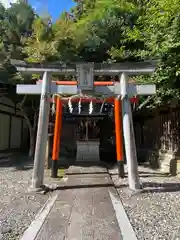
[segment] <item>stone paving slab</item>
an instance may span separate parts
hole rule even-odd
[[[36,239],[37,240],[56,240],[54,239],[63,240],[121,240],[122,238],[120,230],[111,201],[108,191],[113,188],[113,183],[105,168],[99,166],[95,167],[84,167],[72,166],[67,170],[66,175],[68,179],[64,186],[60,184],[58,189],[58,197],[50,213],[46,219]]]

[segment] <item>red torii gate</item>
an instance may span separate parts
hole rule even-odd
[[[123,156],[123,143],[122,122],[122,111],[121,104],[120,100],[115,97],[107,97],[104,102],[114,104],[114,111],[115,125],[116,147],[117,162],[119,163],[119,175],[122,179],[124,177]],[[55,120],[54,137],[53,143],[52,162],[52,177],[57,177],[57,164],[59,157],[60,148],[60,144],[62,125],[62,109],[63,103],[67,103],[69,99],[63,99],[62,97],[62,101],[58,96],[55,101],[56,103],[56,116]],[[93,97],[85,98],[77,97],[70,100],[73,102],[79,102],[80,99],[82,101],[80,102],[84,102],[91,103],[89,102],[97,103],[101,103],[104,101],[96,98],[97,97]],[[57,84],[55,85],[60,85],[71,86],[78,85],[78,81],[63,81],[60,80],[56,81],[51,81]],[[111,81],[95,81],[93,86],[113,86],[115,82]],[[133,103],[137,103],[138,101],[137,96],[133,96],[135,97],[130,98],[130,102]],[[43,81],[41,80],[40,80],[36,83],[40,83]],[[130,80],[129,82],[134,83],[132,82],[135,82]],[[55,100],[51,99],[52,103]]]
[[[73,86],[78,85],[78,81],[70,81],[59,80],[55,81],[51,81],[53,82],[57,83],[55,84],[58,85]],[[95,81],[94,84],[94,86],[113,86],[115,82],[113,81]],[[88,103],[92,101],[94,103],[102,103],[102,100],[98,99],[94,97],[90,98],[81,98],[81,100],[81,101],[85,103],[86,102]],[[114,97],[108,97],[107,99],[106,97],[105,103],[114,103]],[[132,97],[130,99],[131,104],[132,103],[138,103],[138,97],[136,96]],[[78,102],[80,99],[80,98],[74,98],[70,101],[74,102]],[[135,83],[135,81],[133,80],[129,80],[129,83]],[[63,102],[68,102],[68,99],[62,99]],[[37,83],[42,83],[42,80],[38,80]],[[53,99],[52,100],[53,102]]]

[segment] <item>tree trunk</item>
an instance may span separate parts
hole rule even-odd
[[[35,132],[34,132],[32,127],[29,126],[30,140],[29,153],[28,154],[29,158],[32,158],[34,156],[35,148]]]
[[[30,139],[29,152],[28,154],[29,158],[32,158],[34,154],[35,148],[35,132],[31,122],[29,118],[25,112],[26,111],[24,111],[21,109],[23,113],[25,120],[26,118],[27,127],[28,125]]]
[[[29,155],[28,153],[29,158],[32,158],[34,155],[35,150],[36,138],[37,123],[38,119],[38,113],[39,112],[35,111],[34,116],[33,127],[31,123],[28,119],[28,122],[30,122],[30,124],[28,124],[30,136],[30,140]]]
[[[28,116],[22,106],[21,104],[21,110],[26,121],[28,128],[29,128],[30,142],[28,157],[31,158],[34,156],[35,148],[36,138],[36,134],[35,136],[36,132],[37,124],[38,115],[38,111],[35,111],[34,116],[34,121],[32,126],[32,124],[29,117]]]
[[[38,116],[38,109],[31,108],[34,110],[34,114],[33,125],[29,117],[24,108],[25,103],[27,98],[27,95],[25,95],[21,103],[20,104],[20,108],[26,121],[27,125],[29,129],[30,140],[29,153],[28,155],[30,159],[31,158],[34,156],[35,149],[36,137],[37,126]]]

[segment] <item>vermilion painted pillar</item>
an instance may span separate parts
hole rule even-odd
[[[62,126],[62,102],[60,98],[58,96],[56,99],[56,117],[55,121],[54,136],[53,146],[52,161],[52,178],[57,178],[58,168],[58,163],[60,147],[60,142]]]
[[[119,177],[124,178],[124,167],[123,150],[123,142],[122,125],[122,108],[121,101],[119,99],[115,98],[114,101],[114,110],[115,122],[115,126],[116,144],[116,151],[117,157],[118,169]]]

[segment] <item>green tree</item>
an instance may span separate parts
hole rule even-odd
[[[11,59],[23,60],[28,56],[24,51],[25,42],[32,34],[32,24],[35,18],[35,14],[31,6],[25,4],[21,2],[12,5],[10,8],[6,9],[0,4],[0,28],[1,32],[0,41],[0,75],[1,79],[6,85],[6,92],[3,92],[3,96],[5,95],[19,105],[22,111],[28,125],[31,138],[30,139],[30,145],[29,156],[32,157],[34,149],[35,135],[35,131],[37,120],[34,120],[37,118],[38,106],[39,105],[37,97],[20,96],[16,94],[16,84],[19,82],[31,82],[31,76],[27,77],[17,72],[16,68],[11,64]]]
[[[20,60],[25,60],[29,62],[52,62],[56,61],[67,62],[85,61],[102,62],[108,62],[135,61],[159,58],[160,62],[156,72],[151,76],[140,76],[136,78],[136,81],[144,83],[153,82],[158,86],[157,96],[146,99],[142,106],[156,107],[167,103],[171,103],[172,99],[180,99],[180,51],[180,13],[179,15],[180,4],[179,0],[151,0],[147,1],[141,0],[75,0],[76,6],[72,8],[70,12],[65,12],[61,14],[56,22],[51,24],[49,14],[47,17],[39,16],[34,12],[31,6],[23,3],[18,3],[14,4],[7,10],[0,4],[0,76],[6,83],[10,82],[14,84],[19,81],[29,83],[40,76],[32,76],[26,77],[21,74],[17,73],[16,69],[10,64],[10,59],[14,58]],[[23,98],[18,96],[18,101],[21,102],[21,107],[25,114],[25,118],[28,118],[30,132],[32,129],[32,119],[38,111],[38,100],[34,97],[23,96]]]
[[[161,61],[154,75],[150,78],[140,78],[140,80],[144,80],[144,82],[150,81],[156,84],[158,89],[155,97],[149,99],[152,100],[147,103],[154,107],[166,104],[171,104],[172,100],[174,99],[178,100],[180,97],[180,86],[179,82],[180,78],[179,74],[180,72],[180,56],[179,52],[180,46],[180,13],[179,15],[180,2],[177,0],[168,1],[168,0],[152,0],[147,2],[141,9],[141,13],[138,17],[136,26],[128,33],[130,39],[139,40],[144,42],[144,51],[140,51],[138,54],[142,56],[143,59],[152,58],[157,58]]]
[[[40,17],[36,17],[32,25],[32,34],[26,39],[25,44],[23,51],[27,56],[26,61],[30,62],[31,63],[39,63],[46,62],[50,60],[51,60],[56,52],[56,50],[52,40],[52,31],[46,23]]]
[[[132,1],[116,0],[102,0],[90,1],[78,1],[77,6],[71,11],[73,12],[75,21],[74,20],[73,28],[75,39],[74,39],[77,50],[81,59],[85,61],[93,61],[97,62],[110,61],[119,61],[139,59],[139,57],[136,53],[138,49],[143,49],[144,46],[142,41],[135,41],[129,38],[127,30],[131,28],[135,25],[139,11],[139,5],[138,5]]]

